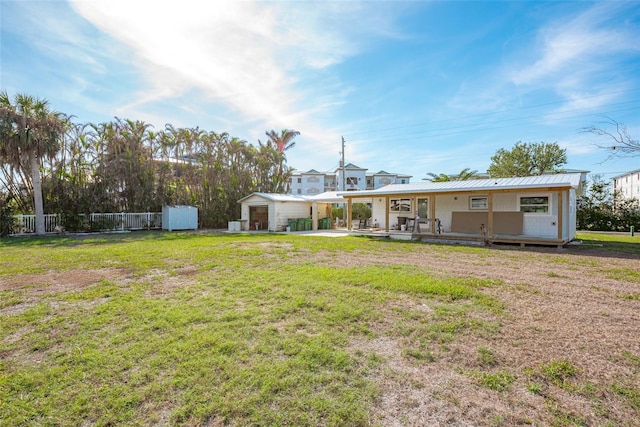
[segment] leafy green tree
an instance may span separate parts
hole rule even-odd
[[[501,177],[518,177],[538,175],[549,173],[560,172],[560,167],[567,163],[566,150],[561,148],[557,143],[527,143],[520,141],[515,144],[512,150],[499,149],[491,159],[492,162],[488,170],[489,175],[494,178]]]
[[[36,117],[53,121],[57,113],[46,114],[46,102],[24,97],[16,105],[33,105],[32,109],[43,113],[29,116],[23,124],[25,115],[4,95],[0,103],[0,186],[13,211],[29,212],[34,201],[29,199],[33,189],[28,149],[37,156],[45,208],[62,215],[66,229],[79,230],[90,226],[81,215],[93,212],[112,212],[159,211],[163,205],[188,204],[198,206],[200,225],[204,227],[223,227],[229,219],[240,217],[240,206],[236,201],[254,191],[287,192],[292,169],[286,165],[286,151],[294,146],[293,138],[300,132],[288,130],[267,132],[268,140],[255,146],[226,133],[207,132],[197,128],[178,128],[168,124],[160,131],[154,131],[150,125],[139,121],[117,118],[113,121],[99,124],[74,124],[66,120],[57,128],[51,128],[50,141],[41,137],[43,126],[34,127]]]
[[[66,120],[63,115],[50,109],[47,101],[23,94],[16,94],[13,103],[5,91],[0,96],[0,161],[9,163],[12,168],[23,171],[23,177],[30,177],[29,182],[24,183],[27,188],[31,188],[33,196],[33,205],[36,218],[35,233],[42,236],[45,232],[41,169],[43,158],[55,156],[60,147],[60,139],[64,132],[64,124]],[[30,169],[30,175],[25,172]]]
[[[14,222],[13,211],[11,203],[11,196],[0,192],[0,237],[4,237],[12,233],[14,226]]]
[[[601,231],[629,231],[632,225],[636,228],[640,227],[640,205],[637,199],[624,198],[619,194],[612,193],[611,188],[611,183],[603,179],[601,175],[594,175],[591,180],[584,195],[582,197],[578,204],[577,215],[577,229]]]

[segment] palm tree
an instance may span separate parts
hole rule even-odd
[[[430,173],[427,173],[428,177],[422,179],[424,180],[432,182],[446,182],[451,181],[451,177],[447,174],[441,173],[439,175],[434,173],[428,172]]]
[[[472,179],[477,178],[477,175],[478,171],[476,170],[470,170],[470,168],[465,168],[455,177],[452,179],[458,181],[463,181]]]
[[[457,175],[450,175],[442,173],[438,175],[434,173],[427,173],[428,177],[422,179],[427,181],[436,182],[462,181],[463,181],[475,178],[477,177],[477,170],[470,170],[470,168],[465,168]]]
[[[275,146],[277,153],[279,154],[277,162],[277,169],[274,174],[275,186],[275,191],[283,193],[288,192],[289,180],[291,173],[289,169],[285,166],[286,160],[284,152],[294,147],[296,143],[292,140],[301,133],[294,130],[282,129],[279,136],[274,130],[267,131],[266,134],[269,138],[266,145],[269,147]]]
[[[0,160],[10,164],[13,168],[26,170],[30,166],[31,174],[31,185],[33,189],[34,207],[36,219],[35,233],[41,235],[45,233],[41,175],[40,170],[42,158],[54,156],[59,149],[59,142],[65,130],[64,124],[66,120],[61,113],[50,110],[48,101],[22,94],[15,94],[13,105],[5,90],[0,95]]]
[[[300,132],[294,130],[282,129],[279,135],[273,130],[266,131],[266,134],[271,142],[276,146],[278,151],[283,152],[288,150],[294,147],[296,142],[292,141],[296,136],[300,135]]]

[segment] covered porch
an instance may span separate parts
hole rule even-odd
[[[363,200],[366,195],[372,206],[372,215],[379,227],[368,230],[358,230],[349,219],[347,229],[357,234],[368,234],[373,236],[409,240],[452,242],[460,241],[477,242],[482,244],[503,243],[526,245],[555,245],[562,247],[575,237],[576,187],[580,184],[579,174],[573,174],[578,176],[560,176],[478,180],[466,182],[394,185],[358,194],[342,193],[349,213],[356,198]],[[527,182],[535,178],[536,184]]]

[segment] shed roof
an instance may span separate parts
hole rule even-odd
[[[313,202],[336,203],[345,202],[344,198],[340,196],[334,191],[330,192],[326,192],[311,196],[299,195],[285,194],[269,193],[255,192],[239,200],[238,199],[238,204],[254,196],[260,197],[270,201],[279,202],[302,202],[309,203]]]
[[[260,197],[270,201],[291,202],[305,202],[304,196],[288,194],[267,193],[259,192],[255,192],[239,200],[238,199],[238,204],[254,196]]]
[[[391,184],[378,189],[353,192],[341,192],[337,194],[347,197],[372,196],[392,194],[433,193],[479,191],[488,191],[520,189],[531,189],[552,187],[564,187],[578,189],[581,184],[581,178],[582,174],[578,173],[566,174],[545,175],[526,177],[482,179],[458,181],[440,182],[433,182],[425,181],[413,183],[401,184]]]

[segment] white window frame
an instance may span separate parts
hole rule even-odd
[[[411,199],[407,198],[398,198],[396,199],[390,199],[389,202],[390,203],[389,208],[389,212],[411,212]]]
[[[484,195],[482,196],[469,196],[469,210],[488,210],[488,196]],[[483,200],[483,203],[479,204],[478,205],[478,201],[480,201]]]
[[[529,193],[525,194],[519,194],[517,199],[518,203],[518,211],[522,212],[526,215],[551,215],[553,210],[552,201],[552,197],[551,193]],[[547,206],[547,212],[525,212],[521,210],[523,206],[521,202],[523,198],[547,198],[547,204],[529,205],[523,205],[526,206]]]

